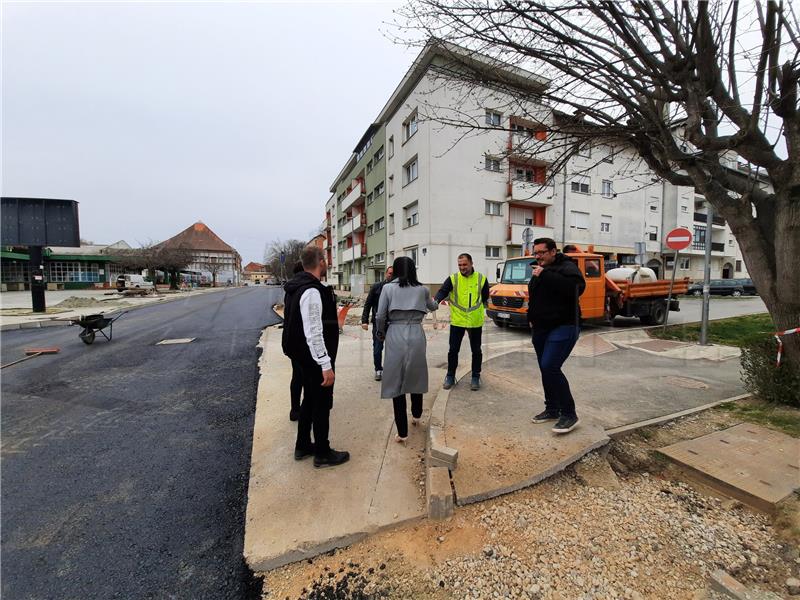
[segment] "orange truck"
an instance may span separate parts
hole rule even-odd
[[[583,320],[602,320],[611,321],[615,316],[638,317],[645,326],[663,324],[667,317],[667,310],[680,311],[679,302],[674,296],[687,293],[690,278],[679,279],[672,282],[672,297],[669,299],[670,279],[636,283],[631,280],[621,282],[612,280],[606,275],[604,257],[593,252],[591,246],[587,252],[579,250],[566,254],[578,264],[586,282],[586,289],[579,301]],[[528,304],[528,283],[532,275],[532,256],[524,256],[509,259],[497,267],[498,283],[491,288],[487,314],[498,327],[513,326],[529,327],[527,316]]]

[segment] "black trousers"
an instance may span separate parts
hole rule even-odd
[[[333,386],[327,387],[322,387],[322,370],[318,364],[299,364],[304,396],[300,408],[296,445],[297,449],[309,449],[312,443],[311,434],[313,429],[314,445],[314,452],[316,456],[323,456],[330,450],[329,439],[329,414],[333,404]]]
[[[292,360],[292,376],[290,384],[290,389],[291,409],[293,412],[299,410],[301,405],[301,397],[303,388],[301,370],[301,366],[299,362],[295,360]]]
[[[467,328],[451,325],[449,337],[448,365],[447,374],[453,376],[455,375],[458,364],[458,356],[465,331],[468,335],[472,356],[472,375],[477,376],[481,374],[482,356],[481,344],[482,332],[482,327]]]
[[[394,417],[398,435],[404,438],[408,436],[407,404],[405,395],[393,397]],[[410,394],[411,398],[411,410],[413,418],[420,418],[423,410],[423,394]]]

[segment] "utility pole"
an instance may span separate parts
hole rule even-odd
[[[712,232],[713,208],[709,202],[706,202],[707,210],[706,221],[705,240],[704,274],[702,307],[701,320],[700,345],[708,345],[707,337],[708,333],[709,306],[710,292],[710,268],[711,264]]]

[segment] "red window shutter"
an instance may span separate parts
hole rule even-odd
[[[537,140],[542,141],[546,140],[547,134],[545,130],[538,130],[535,132],[535,136]]]
[[[534,181],[539,184],[544,184],[546,180],[546,167],[534,167]]]
[[[542,226],[540,227],[546,226],[546,207],[535,207],[534,210],[534,225],[537,226]]]

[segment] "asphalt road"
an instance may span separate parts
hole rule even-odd
[[[2,364],[20,358],[27,347],[60,346],[60,354],[38,357],[2,370],[2,599],[177,598],[256,598],[261,586],[252,579],[241,557],[257,383],[258,342],[262,328],[278,320],[269,308],[283,295],[280,288],[249,287],[221,291],[133,311],[115,322],[112,343],[100,338],[90,347],[81,342],[74,327],[11,331],[2,333]],[[156,346],[161,339],[196,337],[188,344]]]

